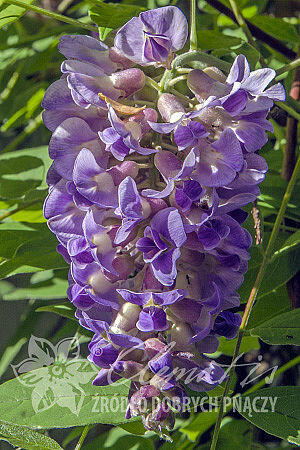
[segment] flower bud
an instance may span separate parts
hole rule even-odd
[[[140,69],[136,68],[131,68],[112,74],[110,77],[113,83],[114,89],[119,89],[125,92],[126,97],[141,89],[144,85],[145,81],[145,75]]]
[[[202,99],[206,99],[209,95],[209,93],[215,81],[207,74],[203,71],[199,69],[194,69],[196,70],[193,70],[188,74],[187,81],[188,86],[193,93],[197,95]]]
[[[226,79],[226,77],[221,70],[216,67],[212,66],[213,67],[208,67],[202,70],[207,74],[207,75],[216,81],[218,81],[222,83],[225,83]]]
[[[189,347],[188,343],[189,343],[194,333],[189,325],[183,322],[176,322],[178,323],[174,324],[171,330],[170,334],[170,338],[171,342],[176,342],[176,344],[174,348],[174,350],[181,351],[187,350]]]
[[[129,122],[133,121],[138,122],[141,128],[141,134],[143,135],[150,131],[151,129],[150,124],[149,126],[148,121],[152,122],[156,122],[158,117],[157,113],[154,109],[150,108],[146,108],[134,115],[129,118],[128,121]]]
[[[173,94],[165,93],[159,97],[157,104],[160,113],[162,117],[165,122],[173,122],[177,120],[181,115],[185,113],[185,109],[184,108],[178,99]]]
[[[143,386],[131,396],[129,404],[130,409],[132,416],[136,416],[146,412],[146,410],[150,407],[152,403],[152,399],[158,397],[159,393],[158,389],[151,385],[146,385],[148,386]]]
[[[131,256],[124,254],[122,255],[117,255],[113,261],[113,266],[116,271],[119,275],[119,279],[126,280],[133,273],[134,269],[134,262]]]
[[[127,302],[123,304],[123,305],[111,326],[111,331],[118,334],[129,331],[134,328],[138,319],[140,312],[140,306]]]

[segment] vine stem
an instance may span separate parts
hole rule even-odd
[[[287,105],[283,102],[282,102],[279,101],[274,103],[282,109],[286,111],[289,115],[293,117],[298,121],[300,121],[300,114],[291,107]]]
[[[150,77],[149,76],[145,76],[145,81],[146,85],[147,85],[151,87],[159,92],[161,89],[160,85],[154,80]]]
[[[296,59],[290,63],[278,69],[277,70],[277,77],[274,79],[276,80],[281,75],[296,68],[300,66],[300,58],[298,58]]]
[[[85,439],[87,435],[89,430],[90,430],[93,425],[86,425],[83,430],[79,440],[74,450],[80,450]]]
[[[64,16],[60,14],[49,11],[37,6],[31,5],[18,0],[4,0],[4,3],[12,4],[13,5],[18,6],[27,10],[30,10],[37,13],[47,16],[56,20],[64,22],[74,26],[83,28],[92,31],[96,31],[96,27],[92,25],[86,24],[78,20]]]
[[[168,85],[169,87],[173,86],[179,82],[187,79],[187,75],[185,74],[172,79],[172,80],[169,81]]]
[[[196,20],[196,0],[190,0],[190,51],[197,50],[197,39]]]
[[[234,369],[234,365],[239,352],[240,346],[248,321],[250,314],[258,293],[262,281],[267,267],[272,258],[275,242],[279,232],[286,208],[290,199],[294,187],[298,176],[300,172],[300,158],[299,156],[291,178],[289,182],[280,207],[265,253],[256,279],[250,294],[243,316],[237,339],[237,340],[233,356],[225,386],[217,419],[213,434],[210,450],[215,450],[217,443],[224,411],[224,403],[223,399],[228,395]]]
[[[242,29],[246,36],[248,43],[254,47],[259,53],[259,60],[262,66],[264,66],[265,62],[253,37],[245,20],[244,19],[243,15],[236,1],[234,0],[229,0],[231,7],[235,17],[238,24]]]

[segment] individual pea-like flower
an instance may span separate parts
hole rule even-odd
[[[111,152],[114,157],[120,161],[123,161],[126,156],[134,152],[144,155],[148,155],[156,152],[156,150],[152,148],[144,148],[139,143],[145,133],[147,133],[150,129],[147,123],[147,120],[156,120],[157,114],[155,111],[150,108],[145,109],[138,115],[136,117],[132,116],[130,119],[122,121],[117,115],[112,107],[108,104],[108,116],[111,126],[105,129],[101,132],[99,132],[100,139],[106,146],[106,151]]]
[[[146,263],[150,263],[155,277],[161,283],[166,286],[171,286],[175,281],[177,273],[176,266],[176,262],[180,255],[180,248],[184,243],[186,239],[186,235],[181,217],[177,210],[171,207],[162,210],[157,213],[150,222],[150,226],[146,227],[143,237],[138,240],[136,244],[137,249],[143,253],[143,258]]]
[[[119,30],[115,38],[114,43],[115,47],[129,59],[141,65],[146,65],[154,63],[161,63],[168,66],[173,57],[173,53],[183,48],[187,38],[188,32],[188,27],[186,19],[183,13],[177,7],[171,6],[164,7],[140,13],[139,17],[134,17]]]

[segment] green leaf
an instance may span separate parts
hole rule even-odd
[[[250,18],[250,22],[257,26],[277,39],[295,43],[299,43],[299,37],[296,31],[294,26],[287,22],[282,19],[273,17],[266,15],[257,15],[257,16]]]
[[[220,432],[217,447],[218,450],[224,449],[229,450],[241,449],[246,450],[246,449],[250,450],[252,438],[251,427],[249,423],[243,420],[237,420],[230,418],[230,420],[222,426]]]
[[[40,238],[40,234],[35,240],[21,245],[13,258],[0,264],[0,278],[4,278],[19,273],[27,273],[34,272],[38,270],[57,269],[67,267],[67,265],[61,256],[56,251],[57,242],[55,237],[49,230],[49,234],[47,238]]]
[[[218,415],[218,411],[204,411],[197,414],[193,420],[187,425],[181,428],[180,427],[180,431],[186,435],[192,441],[196,441],[198,438],[200,436],[210,428],[213,426],[217,419]]]
[[[293,250],[295,248],[300,245],[300,230],[298,230],[286,240],[279,250],[276,251],[273,256],[273,260],[279,257],[286,252]]]
[[[246,353],[252,350],[259,349],[260,345],[257,337],[253,336],[244,336],[240,348],[240,353]],[[219,340],[220,343],[217,351],[219,352],[219,350],[222,354],[229,355],[233,355],[236,344],[236,338],[230,340],[223,337],[222,336]]]
[[[46,146],[21,150],[0,155],[0,197],[7,199],[11,199],[20,198],[28,192],[38,187],[42,188],[46,187],[45,177],[51,161],[48,155],[48,147]]]
[[[290,245],[289,251],[285,251],[272,259],[267,268],[258,293],[258,299],[272,292],[276,289],[283,285],[289,280],[298,272],[300,264],[300,249]],[[259,270],[260,264],[259,259],[254,266],[250,266],[245,276],[245,279],[243,284],[239,290],[242,302],[246,302],[248,299]]]
[[[35,311],[38,312],[52,312],[61,316],[64,317],[68,318],[77,322],[77,320],[75,317],[75,308],[69,303],[71,302],[66,302],[62,304],[53,305],[49,305],[37,308]]]
[[[271,319],[250,330],[251,335],[260,337],[263,341],[269,344],[280,345],[300,345],[300,309],[296,309],[282,314],[278,315]]]
[[[7,424],[3,422],[0,422],[0,439],[8,442],[12,445],[16,447],[20,447],[26,450],[58,450],[62,448],[58,443],[49,437],[25,427],[14,425]]]
[[[10,5],[4,4],[0,6],[0,28],[19,19],[26,11],[26,9],[14,5]],[[33,0],[24,0],[24,3],[31,4],[33,3]]]
[[[118,427],[112,429],[108,432],[102,434],[94,439],[83,447],[84,450],[96,450],[105,448],[109,448],[111,450],[129,449],[136,450],[153,450],[154,448],[153,442],[151,439],[151,434],[147,432],[147,437],[135,436],[126,432],[125,430]]]
[[[92,386],[92,380],[98,372],[97,368],[85,360],[75,358],[65,362],[57,363],[50,366],[34,370],[4,383],[0,387],[0,401],[1,411],[0,416],[1,420],[13,424],[35,428],[63,428],[97,423],[116,424],[127,422],[125,415],[129,385],[126,380],[106,386]]]
[[[296,441],[299,437],[300,409],[300,388],[291,386],[279,386],[272,388],[267,388],[260,390],[241,398],[242,400],[242,406],[240,412],[241,415],[256,426],[264,430],[268,433],[287,440],[292,443],[296,443]],[[273,401],[273,411],[272,406],[270,399]],[[255,408],[252,407],[255,401]],[[266,397],[268,399],[265,404]],[[262,409],[266,411],[263,413]]]
[[[210,50],[218,48],[228,48],[240,44],[241,40],[238,38],[227,36],[220,32],[216,30],[200,30],[197,34],[198,46],[203,50]]]
[[[140,15],[138,14],[146,9],[137,5],[123,4],[105,3],[99,0],[93,0],[94,5],[89,12],[91,20],[95,22],[99,27],[114,29],[118,28],[122,26],[129,20],[133,17]]]
[[[234,49],[236,55],[241,54],[245,55],[249,63],[252,70],[254,70],[259,59],[260,55],[260,53],[253,46],[246,42],[243,42],[239,47]]]
[[[251,313],[247,327],[247,329],[253,328],[270,319],[278,315],[288,311],[290,308],[290,301],[287,293],[286,286],[284,285],[266,295],[255,303]]]

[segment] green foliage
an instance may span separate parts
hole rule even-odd
[[[276,316],[269,320],[250,330],[251,335],[255,336],[259,336],[262,340],[270,344],[283,345],[300,345],[300,310],[292,310]]]
[[[299,42],[299,37],[295,29],[295,27],[282,19],[281,19],[266,15],[258,15],[250,19],[250,22],[262,29],[266,32],[278,39],[290,42],[297,43]]]
[[[287,440],[291,443],[299,443],[300,400],[300,388],[291,386],[280,386],[273,388],[267,388],[248,395],[247,397],[242,397],[242,403],[241,414],[252,423],[262,429],[271,434]],[[253,402],[254,398],[257,398],[256,403],[256,411],[252,408],[247,408],[245,405]],[[270,401],[266,404],[265,398],[273,399],[273,409]],[[262,409],[267,411],[261,413]]]
[[[49,437],[40,433],[27,428],[15,425],[7,424],[3,422],[0,422],[0,439],[8,442],[12,445],[16,447],[20,447],[25,450],[59,450],[63,448],[59,444]]]
[[[1,2],[0,9],[0,28],[1,28],[19,19],[26,11],[25,9],[18,6],[12,5],[3,4],[3,2]],[[24,0],[24,3],[29,4],[33,3],[33,0]]]
[[[235,46],[241,43],[240,39],[233,37],[224,35],[223,33],[212,30],[202,30],[197,33],[198,44],[201,50],[210,50],[220,48],[226,48],[230,47]]]
[[[129,388],[128,383],[123,380],[122,384],[118,383],[111,386],[96,387],[90,383],[97,372],[96,368],[85,360],[72,359],[68,362],[40,368],[19,376],[19,377],[6,382],[0,386],[1,419],[7,423],[34,428],[65,428],[75,426],[79,426],[96,423],[117,424],[124,422],[124,408],[126,404],[123,400],[123,407],[113,412],[106,403],[101,405],[102,396],[109,401],[114,397],[118,401],[121,397],[126,400]]]
[[[100,0],[91,0],[95,5],[91,7],[89,12],[91,20],[97,24],[99,28],[99,34],[101,40],[105,40],[107,36],[111,31],[120,27],[133,17],[138,15],[141,12],[145,10],[145,8],[135,5],[127,4],[127,3],[123,5],[111,3],[105,3]]]

